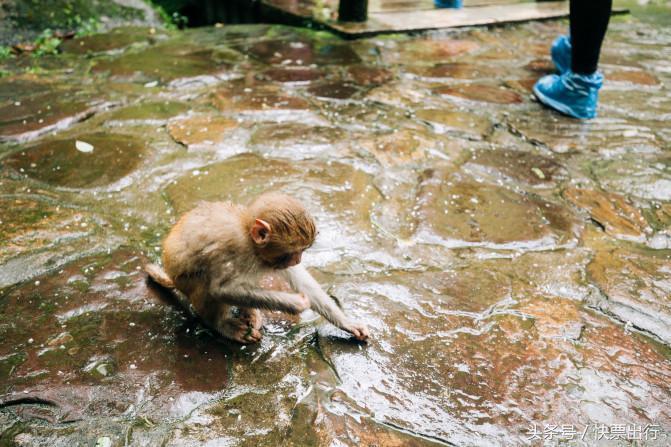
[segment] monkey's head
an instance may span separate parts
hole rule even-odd
[[[316,228],[314,220],[300,202],[286,195],[279,193],[267,193],[258,197],[249,207],[251,218],[250,236],[258,257],[265,266],[275,269],[285,269],[300,263],[303,251],[310,247],[314,242],[316,235]]]

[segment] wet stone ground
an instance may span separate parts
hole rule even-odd
[[[567,25],[557,22],[416,36],[390,36],[347,42],[328,34],[279,26],[228,26],[179,32],[135,28],[67,41],[61,55],[9,60],[0,88],[0,445],[30,446],[307,446],[505,446],[543,443],[530,438],[530,427],[568,426],[583,434],[567,445],[630,445],[639,436],[638,445],[665,446],[671,442],[671,137],[671,36],[670,29],[622,18],[613,24],[602,57],[606,80],[598,119],[583,124],[543,109],[529,97],[533,80],[552,69],[547,46]],[[271,188],[298,196],[316,216],[321,234],[304,261],[350,313],[370,325],[372,341],[360,346],[307,312],[301,319],[269,313],[262,343],[245,347],[217,338],[144,281],[141,264],[159,257],[159,243],[177,216],[201,200],[245,201]],[[568,440],[568,429],[544,441],[551,446]],[[599,433],[599,427],[626,424],[626,432]]]

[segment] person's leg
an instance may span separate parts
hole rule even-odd
[[[597,69],[601,47],[608,25],[611,13],[612,0],[570,0],[570,28],[572,52],[572,72],[580,74],[593,74]]]
[[[570,22],[571,34],[570,39],[558,38],[553,45],[552,56],[560,74],[545,76],[536,83],[533,89],[535,95],[541,103],[564,114],[581,119],[595,118],[598,100],[598,92],[602,85],[603,77],[597,68],[601,47],[607,28],[611,11],[612,0],[570,0]]]

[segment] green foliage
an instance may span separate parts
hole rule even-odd
[[[40,57],[46,55],[53,55],[58,54],[62,39],[56,36],[52,30],[48,28],[43,30],[37,38],[33,42],[34,49],[32,53],[32,57]],[[101,24],[98,18],[89,18],[84,20],[78,15],[74,15],[68,19],[68,27],[76,29],[76,36],[79,37],[95,34],[101,30]],[[7,57],[11,56],[11,50],[7,47],[0,47],[0,61]]]
[[[157,12],[162,21],[168,29],[172,29],[176,28],[172,22],[172,21],[170,16],[163,7],[152,2],[152,6]]]
[[[44,74],[47,72],[42,68],[38,66],[34,65],[29,67],[28,66],[25,70],[25,73],[37,75]]]
[[[155,0],[150,0],[150,3],[155,10],[159,15],[162,21],[168,29],[182,29],[186,27],[188,23],[188,17],[182,15],[174,9],[178,6],[169,2],[164,6]],[[172,13],[167,12],[172,10]],[[166,3],[165,1],[160,3]]]
[[[82,37],[90,35],[95,34],[101,31],[102,25],[98,17],[91,17],[87,19],[83,20],[79,15],[75,15],[72,19],[72,24],[71,28],[76,29],[75,37]]]
[[[59,38],[55,37],[51,29],[45,29],[38,37],[34,42],[35,48],[33,55],[37,57],[50,54],[58,54],[58,48],[63,41]]]
[[[179,29],[185,29],[188,24],[188,17],[180,14],[181,13],[175,12],[171,15],[171,20],[174,25]]]
[[[8,46],[0,46],[0,61],[3,61],[12,57],[12,52],[10,47]]]
[[[187,6],[193,3],[193,0],[150,0],[151,4],[158,8],[161,8],[170,13],[181,10]]]
[[[74,29],[78,23],[73,23],[74,17],[80,16],[79,22],[84,23],[91,18],[106,16],[131,20],[136,19],[142,19],[144,16],[141,10],[123,6],[111,0],[23,0],[11,3],[7,16],[21,26],[25,26],[31,29]]]

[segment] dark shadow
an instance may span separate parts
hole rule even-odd
[[[187,17],[187,22],[183,24],[190,27],[196,27],[210,25],[217,23],[231,24],[254,23],[259,22],[258,17],[258,0],[154,0],[154,3],[162,7],[174,20],[178,25],[182,25],[180,17]]]

